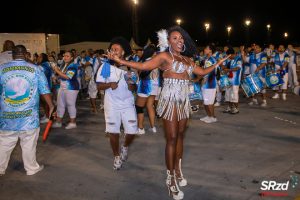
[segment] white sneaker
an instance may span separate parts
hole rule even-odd
[[[264,102],[260,105],[263,107],[266,107],[267,105],[267,101],[265,100],[262,101]]]
[[[213,123],[217,122],[217,118],[211,117],[208,118],[208,119],[203,122],[209,123]]]
[[[229,106],[222,112],[225,113],[230,113],[231,109]]]
[[[115,156],[114,159],[113,169],[115,170],[119,170],[122,166],[122,159],[121,161],[120,156]]]
[[[282,98],[285,102],[287,100],[286,95],[285,93],[282,93]]]
[[[104,109],[104,105],[102,104],[100,104],[100,110],[103,110]]]
[[[46,116],[44,116],[40,119],[40,123],[43,124],[47,123],[49,120]]]
[[[121,149],[121,155],[120,156],[122,161],[125,162],[128,158],[128,147],[126,147],[122,146]]]
[[[273,99],[279,99],[279,94],[277,93],[276,92],[272,98]]]
[[[30,176],[31,175],[33,175],[43,170],[44,169],[44,165],[40,165],[39,168],[39,169],[34,172],[27,172],[26,174]]]
[[[0,176],[4,176],[5,175],[5,171],[1,172],[3,171],[0,171]]]
[[[156,127],[152,127],[154,128],[149,128],[149,131],[152,131],[153,133],[157,133],[157,131]]]
[[[214,105],[214,107],[218,107],[222,104],[220,102],[216,102]]]
[[[229,112],[232,114],[238,114],[239,112],[239,110],[235,107]]]
[[[254,105],[258,105],[258,103],[257,99],[252,99],[252,101],[247,104],[251,106],[253,105],[256,104]]]
[[[200,120],[205,122],[206,120],[210,118],[209,116],[205,116],[205,117],[200,118]]]
[[[62,123],[58,122],[54,122],[52,125],[52,128],[61,128],[62,127]]]
[[[67,129],[73,129],[77,127],[76,123],[70,123],[64,128]]]
[[[143,135],[145,134],[145,129],[144,128],[142,129],[138,128],[138,134]]]

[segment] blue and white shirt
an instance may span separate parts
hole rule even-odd
[[[289,63],[289,56],[286,52],[282,53],[278,53],[280,52],[276,53],[272,61],[274,62],[275,66],[275,68],[278,70],[279,69],[283,70],[283,67],[284,63],[287,63],[285,62]],[[285,70],[285,72],[288,72],[288,67],[286,67]]]
[[[214,70],[208,74],[202,79],[204,79],[204,83],[202,85],[202,89],[215,89],[217,84],[217,80],[216,77],[217,73],[216,69]],[[217,63],[216,59],[212,56],[210,57],[205,59],[204,66],[204,68],[207,68]]]
[[[79,83],[77,79],[78,65],[73,63],[72,63],[68,66],[65,65],[62,69],[62,72],[66,74],[69,78],[70,79],[65,79],[60,77],[60,87],[61,89],[70,90],[79,90]]]
[[[33,64],[27,62],[21,59],[17,59],[7,63],[0,65],[0,130],[11,131],[25,131],[35,129],[39,127],[39,100],[41,94],[46,94],[50,93],[47,80],[44,74],[41,69],[37,66]]]
[[[238,68],[236,67],[240,68],[236,71],[231,71],[232,75],[233,76],[229,77],[230,81],[231,81],[232,85],[237,86],[241,85],[240,84],[241,78],[242,65],[242,61],[241,57],[237,56],[235,58],[231,60],[229,59],[225,61],[224,60],[224,64],[226,67],[227,65],[229,69]]]
[[[267,54],[263,52],[261,52],[256,54],[254,53],[250,54],[247,58],[247,62],[249,62],[250,66],[250,72],[251,74],[255,73],[256,69],[262,64],[267,64]],[[266,76],[266,66],[259,71],[259,72],[261,76],[265,78]]]
[[[293,65],[297,64],[297,55],[295,51],[287,51],[287,53],[289,56],[289,65]]]
[[[52,85],[52,81],[51,79],[53,75],[53,71],[49,63],[50,62],[45,62],[41,64],[41,65],[43,69],[43,71],[46,77],[48,82],[48,86],[51,91]]]
[[[223,57],[223,56],[220,52],[216,51],[212,56],[217,60],[224,58]]]

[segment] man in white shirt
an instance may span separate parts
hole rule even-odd
[[[287,52],[289,56],[288,72],[288,76],[289,86],[292,87],[297,86],[299,85],[298,78],[296,70],[297,62],[297,53],[294,49],[292,45],[288,45]]]
[[[96,75],[96,82],[98,86],[98,90],[105,90],[104,103],[104,109],[106,125],[106,132],[109,133],[110,141],[114,156],[114,163],[113,167],[116,171],[121,168],[123,162],[127,160],[128,147],[132,142],[136,133],[138,132],[137,123],[137,116],[135,106],[134,97],[132,91],[136,90],[136,86],[129,77],[126,66],[113,65],[108,61],[103,62]],[[131,49],[129,43],[123,38],[116,38],[112,40],[109,50],[122,59],[128,55],[130,55]],[[119,147],[119,136],[121,132],[120,129],[122,123],[123,126],[125,135],[126,134],[124,143],[121,148],[121,153]]]
[[[12,49],[13,49],[15,45],[13,41],[7,40],[6,40],[3,45],[3,51],[4,52],[0,53],[0,65],[11,61],[13,60],[12,55]]]

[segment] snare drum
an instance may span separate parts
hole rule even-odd
[[[262,82],[257,74],[251,74],[246,77],[246,78],[242,80],[242,84],[241,85],[247,97],[249,97],[253,96],[253,95],[258,93],[262,90],[264,89],[263,83]]]
[[[267,87],[272,88],[276,86],[282,85],[284,82],[281,77],[279,73],[271,73],[267,75],[266,79],[266,83]]]
[[[220,86],[221,90],[226,90],[224,89],[228,88],[232,86],[232,84],[230,80],[227,75],[224,74],[220,76]]]

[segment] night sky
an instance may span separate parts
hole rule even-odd
[[[282,3],[271,1],[222,1],[222,2],[211,0],[207,1],[193,0],[178,1],[174,0],[139,0],[138,11],[139,44],[143,46],[149,37],[154,43],[156,41],[155,32],[162,28],[167,28],[176,24],[175,20],[179,17],[183,20],[182,27],[187,30],[198,45],[204,45],[207,40],[204,27],[205,21],[211,24],[208,40],[213,41],[221,45],[226,44],[227,38],[226,25],[232,25],[232,31],[230,39],[230,43],[234,45],[238,45],[245,42],[246,38],[244,23],[245,18],[250,18],[252,22],[250,29],[250,41],[263,44],[267,42],[267,31],[266,24],[271,23],[271,42],[276,44],[281,43],[295,43],[300,46],[300,17],[299,12],[300,8],[296,6],[292,1],[281,1]],[[21,2],[15,1],[8,2],[7,12],[1,12],[1,28],[0,32],[34,32],[57,33],[61,34],[61,44],[65,44],[84,41],[108,41],[115,36],[123,36],[130,40],[132,33],[132,0],[127,0],[87,1],[80,3],[68,1],[62,1],[58,2],[54,1]],[[286,41],[283,37],[283,32],[288,32],[289,36]]]

